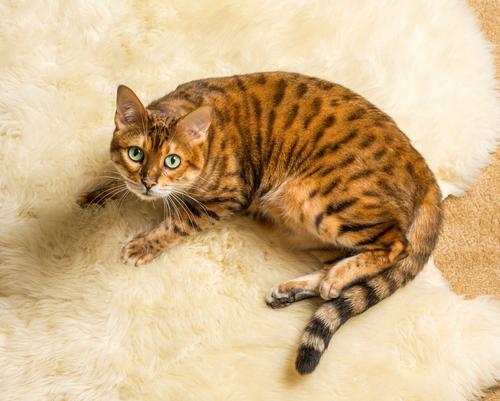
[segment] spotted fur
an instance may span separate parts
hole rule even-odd
[[[174,196],[179,202],[176,211],[154,229],[141,234],[122,250],[123,262],[137,266],[146,263],[182,238],[199,232],[219,221],[237,214],[246,214],[274,229],[293,247],[313,253],[324,265],[323,269],[306,276],[280,284],[269,291],[265,301],[272,307],[283,307],[306,297],[319,296],[326,300],[309,322],[301,339],[295,367],[300,374],[310,373],[315,369],[333,334],[350,318],[363,312],[391,294],[415,277],[427,261],[436,243],[442,217],[440,192],[434,176],[421,156],[391,118],[360,96],[339,85],[316,78],[291,73],[273,72],[200,80],[181,85],[174,91],[144,108],[132,90],[122,86],[118,90],[115,132],[111,144],[111,157],[129,190],[148,200],[162,198],[169,202]],[[100,202],[107,193],[112,193],[116,184],[80,197],[80,204]],[[145,156],[139,163],[128,155],[132,147],[139,147]],[[182,160],[178,167],[170,168],[165,165],[166,158],[174,154]]]

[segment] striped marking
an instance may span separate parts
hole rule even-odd
[[[356,198],[351,198],[340,202],[336,204],[330,203],[327,207],[325,212],[327,216],[334,214],[334,213],[338,213],[350,207],[356,203],[360,199]]]
[[[378,222],[380,223],[357,224],[342,224],[339,229],[339,235],[341,235],[350,232],[357,232],[372,228],[380,225],[384,223],[382,222]]]
[[[396,227],[392,224],[370,237],[364,240],[357,243],[356,246],[362,246],[371,245],[375,243],[386,234]]]
[[[333,181],[323,190],[322,195],[323,196],[325,196],[332,192],[334,188],[336,188],[341,181],[341,178],[338,178]]]
[[[297,104],[295,104],[290,112],[287,117],[284,128],[285,130],[292,126],[292,125],[296,118],[298,114],[299,109],[299,105]]]
[[[296,93],[296,95],[299,100],[305,95],[308,90],[308,85],[305,83],[300,83],[297,88]]]
[[[277,83],[277,89],[275,94],[273,100],[274,107],[276,107],[280,104],[284,97],[286,88],[287,88],[287,84],[285,80],[284,79],[280,79]]]
[[[359,142],[358,149],[360,149],[361,150],[367,148],[372,145],[375,141],[376,140],[376,136],[373,134],[371,133],[366,136],[360,144]]]

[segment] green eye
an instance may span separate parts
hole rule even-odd
[[[144,153],[142,149],[138,147],[132,147],[128,149],[128,154],[131,160],[135,162],[140,162],[142,161],[144,157]]]
[[[180,157],[174,154],[173,154],[166,157],[164,162],[165,166],[171,169],[175,169],[176,168],[180,165],[181,161]]]

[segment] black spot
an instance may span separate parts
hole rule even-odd
[[[335,115],[333,114],[331,114],[326,117],[325,118],[323,124],[323,129],[325,129],[329,128],[335,124],[336,120]]]
[[[190,219],[188,219],[188,224],[194,229],[198,232],[202,231],[201,230],[201,229],[196,222],[195,222]]]
[[[218,221],[220,220],[220,218],[217,213],[214,212],[210,210],[206,209],[205,208],[205,213],[211,218]]]
[[[298,99],[300,99],[305,95],[308,90],[308,85],[305,83],[300,83],[297,88],[296,95]]]
[[[375,142],[376,138],[377,137],[373,134],[368,134],[358,146],[358,149],[363,149],[367,148]]]
[[[343,168],[351,164],[355,161],[355,159],[354,155],[350,154],[352,155],[347,156],[339,165],[340,168]]]
[[[274,110],[270,110],[268,120],[267,127],[267,131],[270,135],[271,134],[273,130],[274,124],[276,117],[275,111]]]
[[[316,167],[313,171],[308,172],[308,171],[306,168],[303,173],[309,172],[307,174],[304,178],[307,178],[315,174],[323,168],[323,166],[319,165],[321,166]]]
[[[342,145],[346,144],[358,136],[358,131],[356,130],[351,130],[348,135],[347,135],[339,141],[335,143],[335,144],[331,146],[331,151],[337,151]]]
[[[273,99],[274,107],[278,106],[284,98],[285,92],[287,85],[286,80],[282,79],[277,82],[277,89]]]
[[[369,223],[367,224],[342,224],[339,229],[339,235],[344,234],[348,232],[357,232],[375,227],[383,223]]]
[[[309,199],[310,199],[316,196],[319,191],[319,189],[314,189],[309,195]]]
[[[382,170],[385,173],[389,175],[394,175],[394,171],[395,165],[392,163],[385,165]]]
[[[355,99],[355,97],[354,93],[350,92],[348,92],[342,95],[342,99],[345,101],[349,101]]]
[[[188,209],[191,214],[197,217],[200,217],[201,215],[200,211],[195,207],[191,204],[187,202],[185,202],[185,205],[187,209]]]
[[[374,153],[374,157],[377,159],[381,159],[387,152],[387,149],[385,148],[381,148],[383,149],[380,149]]]
[[[333,89],[335,85],[333,83],[325,81],[321,81],[318,83],[318,87],[323,90],[328,91]]]
[[[311,122],[315,117],[319,115],[321,108],[322,103],[322,99],[318,97],[316,97],[312,102],[311,106],[312,112],[305,119],[303,125],[303,129],[307,129]]]
[[[225,89],[214,84],[209,84],[211,85],[208,85],[207,89],[213,92],[216,92],[224,96],[228,95]]]
[[[329,173],[337,168],[336,166],[331,166],[326,169],[327,170],[322,171],[320,175],[323,177],[329,174]]]
[[[363,246],[375,244],[378,240],[390,231],[396,226],[392,224],[370,237],[362,241],[357,243],[356,246]]]
[[[296,118],[298,114],[299,106],[298,104],[295,104],[290,112],[287,117],[286,123],[285,124],[284,129],[287,129],[292,125]]]
[[[417,177],[416,176],[415,170],[413,165],[408,160],[405,167],[408,172],[412,177],[413,178]]]
[[[288,161],[290,161],[297,146],[299,139],[300,138],[296,137],[293,143],[290,147],[287,154],[286,159]]]
[[[318,229],[323,219],[324,215],[323,211],[322,213],[318,214],[315,219],[315,224]]]
[[[260,100],[253,96],[251,98],[255,113],[258,122],[260,122],[262,111],[261,103]]]
[[[385,179],[379,179],[381,180],[377,180],[376,184],[387,193],[392,193],[392,189],[391,188]]]
[[[352,121],[360,119],[366,114],[366,109],[362,108],[358,108],[352,112],[348,117],[347,119],[348,121]]]
[[[350,198],[335,204],[331,203],[327,206],[327,208],[325,212],[327,215],[331,215],[335,213],[338,213],[342,211],[355,204],[358,200],[358,198]]]
[[[256,74],[256,83],[260,85],[265,85],[267,82],[267,80],[264,74]]]
[[[367,177],[373,174],[374,172],[374,170],[370,169],[364,169],[366,170],[362,170],[355,173],[346,181],[349,182],[362,178]]]
[[[238,87],[241,91],[246,92],[247,90],[246,86],[245,85],[239,76],[236,76],[236,83]]]
[[[336,187],[337,187],[341,180],[342,179],[338,178],[337,179],[329,183],[329,185],[323,190],[322,195],[322,196],[326,196],[327,195]]]
[[[322,137],[325,133],[325,131],[317,131],[315,134],[312,142],[314,143],[312,144],[317,144]]]

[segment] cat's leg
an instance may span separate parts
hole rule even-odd
[[[211,206],[205,206],[190,204],[186,202],[171,216],[151,230],[143,232],[136,238],[128,243],[123,249],[121,254],[121,258],[124,263],[135,266],[146,264],[154,258],[158,256],[165,250],[177,243],[182,238],[200,232],[209,226],[221,220],[228,218],[235,213],[233,203],[229,200],[230,206],[223,202],[215,203]]]
[[[114,199],[120,199],[124,194],[128,192],[125,182],[122,180],[118,179],[111,181],[100,187],[92,191],[84,193],[77,198],[77,204],[82,207],[87,207],[94,204],[103,205],[109,200]]]
[[[374,241],[370,244],[359,247],[359,253],[349,257],[341,261],[329,269],[321,283],[319,289],[320,294],[323,299],[327,300],[338,297],[342,290],[354,284],[368,279],[378,274],[388,267],[408,256],[412,248],[399,229],[393,227],[387,230]],[[351,242],[346,234],[344,240]],[[359,233],[356,233],[356,240],[359,240]]]
[[[320,295],[320,285],[329,270],[338,262],[347,257],[353,254],[348,250],[333,248],[335,249],[328,249],[308,250],[321,261],[325,267],[308,275],[287,281],[272,288],[266,295],[266,303],[273,308],[281,308],[303,299]]]
[[[326,274],[327,270],[328,269],[324,268],[310,274],[294,279],[285,282],[272,288],[266,295],[266,304],[274,309],[286,307],[293,303],[303,299],[320,295],[319,290],[319,286]]]

